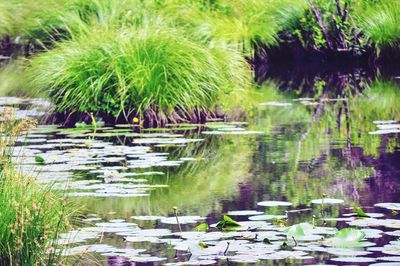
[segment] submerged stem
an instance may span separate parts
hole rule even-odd
[[[181,234],[182,232],[182,230],[178,217],[177,207],[173,207],[174,212],[178,227],[178,228],[180,232]]]

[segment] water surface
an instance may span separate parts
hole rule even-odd
[[[373,206],[378,203],[400,203],[399,135],[400,131],[400,84],[394,76],[387,79],[366,78],[361,75],[349,74],[290,80],[267,80],[257,90],[255,111],[248,121],[234,122],[211,121],[202,125],[169,125],[164,129],[144,130],[134,126],[120,125],[61,129],[51,125],[38,126],[28,137],[20,139],[15,154],[22,170],[36,176],[39,181],[67,190],[68,195],[86,204],[84,220],[79,225],[80,229],[64,237],[73,242],[69,254],[77,256],[71,260],[89,264],[96,262],[105,265],[127,265],[139,263],[159,264],[190,261],[194,264],[261,263],[279,265],[325,264],[367,265],[372,263],[395,261],[390,265],[398,265],[400,253],[399,237],[400,219],[398,204],[391,209]],[[315,238],[293,244],[285,251],[280,247],[286,239],[276,220],[249,222],[255,211],[287,220],[286,225],[306,222],[331,229],[354,226],[367,231],[367,238],[360,247],[335,250]],[[191,236],[182,239],[174,215],[173,207],[178,209],[183,231],[193,231],[195,226],[203,222],[216,223],[227,213],[244,226],[241,231],[204,239]],[[23,105],[15,99],[3,98],[1,106],[21,107],[17,114],[26,115],[27,110],[32,110],[32,103]],[[351,208],[356,206],[368,213],[378,213],[377,218],[358,219],[345,215],[354,212]],[[343,199],[343,204],[312,205],[311,200],[324,198]],[[290,202],[291,206],[259,206],[264,201]],[[209,248],[189,246],[204,241],[220,251],[208,252]],[[271,239],[272,244],[265,244],[257,235]],[[233,211],[250,210],[249,215],[238,215]],[[35,159],[38,155],[46,161],[39,166]],[[332,236],[330,232],[322,232],[324,240]]]

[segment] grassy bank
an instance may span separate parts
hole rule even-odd
[[[34,178],[21,175],[11,162],[11,157],[13,153],[12,146],[15,138],[31,128],[33,124],[29,121],[14,121],[9,113],[3,113],[0,125],[0,130],[1,134],[0,141],[0,236],[1,240],[0,249],[0,265],[54,265],[59,264],[62,259],[60,256],[61,251],[56,249],[54,242],[60,233],[64,232],[70,228],[73,217],[77,211],[71,203],[60,193],[54,191],[49,187],[43,187],[35,182]]]
[[[209,1],[173,0],[151,1],[125,0],[119,2],[104,0],[46,0],[40,8],[35,7],[31,0],[12,2],[0,1],[3,8],[0,12],[0,20],[4,22],[0,34],[3,38],[3,46],[17,39],[30,59],[25,63],[24,85],[36,93],[47,93],[55,104],[56,111],[68,115],[72,113],[88,114],[92,113],[124,118],[128,121],[134,117],[158,122],[202,121],[215,116],[216,112],[224,114],[236,108],[247,110],[243,107],[252,76],[248,62],[255,52],[260,56],[274,57],[276,48],[282,48],[280,53],[304,56],[304,54],[336,57],[378,57],[380,51],[386,49],[399,50],[399,2],[394,0],[365,1],[359,2],[344,0],[221,0]],[[281,60],[279,52],[277,58]]]

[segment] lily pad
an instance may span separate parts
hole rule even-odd
[[[332,261],[342,262],[355,263],[366,263],[375,262],[376,260],[376,259],[368,257],[340,257],[336,258],[331,258]]]
[[[338,247],[354,247],[359,246],[360,242],[365,238],[366,234],[362,231],[355,228],[346,228],[342,229],[338,232],[336,234],[333,238],[329,239],[328,240],[331,245]]]
[[[329,204],[327,205],[334,204],[340,204],[344,203],[344,200],[339,199],[327,198],[324,198],[320,199],[316,199],[311,201],[312,204]]]
[[[374,205],[375,207],[386,208],[386,209],[400,211],[400,203],[379,203]]]
[[[263,202],[258,202],[257,205],[267,207],[286,206],[284,207],[288,206],[290,206],[293,204],[289,202],[279,201],[261,201]]]
[[[264,215],[260,215],[250,216],[248,219],[252,221],[263,221],[277,219],[282,219],[286,218],[286,215],[270,215],[266,214]]]
[[[252,210],[240,210],[236,211],[230,211],[226,214],[233,216],[247,216],[263,214],[263,212]]]
[[[180,224],[183,224],[196,223],[201,220],[205,220],[206,218],[207,217],[195,216],[179,216],[178,219]],[[177,224],[178,222],[176,218],[177,217],[163,217],[160,221],[161,223],[170,224]]]

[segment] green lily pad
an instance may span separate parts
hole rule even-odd
[[[374,205],[376,207],[386,208],[386,209],[399,211],[400,209],[400,203],[379,203]]]
[[[311,201],[312,204],[329,204],[327,205],[336,204],[340,204],[344,203],[344,200],[339,199],[327,198],[324,198],[320,199],[316,199]]]
[[[279,201],[261,201],[263,202],[258,202],[257,205],[267,207],[286,206],[284,207],[288,206],[290,206],[293,204],[289,202]]]
[[[365,232],[355,228],[344,228],[337,232],[335,236],[332,238],[328,240],[333,246],[340,247],[355,247],[359,245],[362,240],[364,240],[366,235]]]

